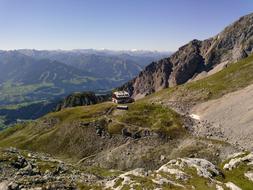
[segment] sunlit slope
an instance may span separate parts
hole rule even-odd
[[[124,128],[126,130],[130,138],[140,138],[144,130],[153,135],[158,136],[168,136],[171,138],[176,138],[187,133],[182,127],[180,116],[171,110],[158,105],[153,105],[141,102],[137,102],[129,106],[129,111],[120,111],[115,109],[116,105],[109,102],[95,105],[71,108],[65,109],[61,111],[51,113],[34,122],[18,125],[8,129],[0,133],[0,146],[5,147],[13,146],[19,148],[46,152],[55,155],[74,158],[80,158],[94,154],[104,149],[116,147],[124,143],[126,137],[121,133]]]
[[[90,122],[101,119],[105,112],[113,106],[112,104],[99,104],[99,105],[83,107],[79,107],[67,109],[60,112],[51,113],[40,119],[34,122],[23,124],[21,124],[3,131],[0,135],[1,140],[0,145],[6,147],[12,146],[19,147],[24,149],[28,149],[40,151],[44,151],[49,153],[58,155],[78,157],[82,154],[87,154],[91,151],[96,151],[93,149],[91,150],[91,147],[95,147],[94,144],[99,143],[92,135],[94,135],[88,126],[84,126]]]
[[[253,54],[251,56],[240,61],[232,64],[225,68],[221,71],[201,80],[191,82],[171,88],[165,89],[157,93],[155,93],[150,96],[146,97],[146,99],[150,99],[169,100],[185,102],[195,102],[206,101],[210,99],[215,99],[220,97],[230,92],[236,91],[249,85],[253,83]]]

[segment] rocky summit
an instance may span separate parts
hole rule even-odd
[[[132,97],[137,99],[162,89],[185,83],[190,80],[202,78],[218,71],[230,64],[248,56],[253,52],[253,14],[249,14],[240,18],[240,19],[227,27],[220,33],[213,37],[203,41],[197,40],[193,40],[187,44],[179,48],[179,50],[169,57],[156,62],[154,62],[149,65],[135,78],[121,87],[119,88],[131,91]]]

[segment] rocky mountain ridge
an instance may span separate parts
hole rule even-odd
[[[179,50],[169,57],[156,62],[154,62],[147,66],[138,76],[121,87],[120,89],[128,90],[134,98],[140,98],[144,96],[160,90],[164,88],[171,87],[182,84],[197,77],[200,74],[204,75],[208,72],[214,69],[218,65],[222,64],[222,68],[229,64],[237,61],[250,55],[253,51],[253,14],[249,14],[240,18],[240,19],[227,27],[220,33],[213,37],[203,41],[197,40],[193,40],[187,44],[179,48]]]
[[[110,97],[110,95],[96,95],[95,93],[91,92],[76,92],[78,93],[73,93],[69,95],[57,104],[56,107],[55,111],[59,111],[65,108],[71,107],[82,106],[91,105],[107,101]]]

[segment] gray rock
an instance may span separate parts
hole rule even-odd
[[[18,184],[14,182],[10,182],[8,185],[8,188],[11,190],[18,190],[19,189],[19,185]],[[0,189],[1,189],[1,188],[0,187]]]
[[[16,168],[18,169],[23,168],[26,166],[27,166],[27,162],[25,158],[22,156],[18,155],[18,159],[12,162],[11,165]]]
[[[0,183],[0,190],[8,190],[9,189],[8,185],[8,181],[4,181]]]

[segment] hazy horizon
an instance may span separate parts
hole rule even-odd
[[[0,49],[0,51],[13,51],[24,50],[28,50],[45,51],[90,51],[103,51],[120,52],[142,52],[140,51],[147,52],[153,52],[170,53],[175,51],[164,50],[142,49],[109,49],[103,48],[99,49],[91,48],[86,48],[70,49],[44,49],[28,48],[19,48],[17,49]]]
[[[153,1],[135,0],[124,1],[110,0],[105,1],[99,0],[74,1],[64,0],[28,0],[24,1],[14,0],[0,0],[0,22],[1,26],[0,47],[1,50],[29,49],[46,50],[59,50],[96,49],[98,50],[105,49],[118,51],[123,50],[131,50],[135,49],[149,51],[175,51],[180,47],[193,39],[197,39],[202,40],[213,36],[222,31],[225,27],[238,19],[242,16],[250,13],[253,9],[253,2],[249,0],[240,1],[238,0],[225,0],[203,1],[174,0],[170,1],[162,0]]]

